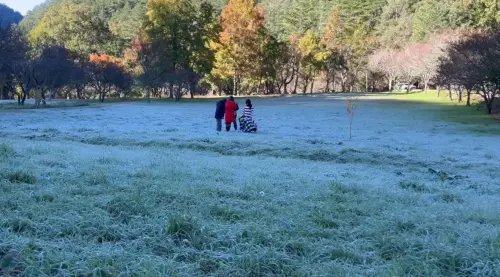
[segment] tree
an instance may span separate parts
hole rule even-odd
[[[303,93],[306,93],[310,84],[310,92],[312,93],[313,88],[314,84],[314,79],[320,70],[324,67],[324,63],[328,56],[328,52],[321,51],[319,39],[315,35],[312,31],[308,31],[299,41],[299,51],[301,52],[300,73],[302,80],[303,90],[302,88]]]
[[[413,16],[412,25],[412,40],[415,41],[420,42],[428,40],[429,36],[430,35],[435,32],[447,28],[452,24],[449,20],[448,14],[450,13],[449,2],[451,1],[445,0],[424,0],[417,4],[417,7]]]
[[[369,68],[373,71],[382,73],[387,79],[389,91],[392,91],[396,80],[400,73],[400,68],[398,62],[399,60],[395,58],[399,56],[398,50],[391,48],[382,48],[377,50],[370,56],[369,63]]]
[[[500,32],[491,33],[485,32],[478,32],[470,34],[457,42],[452,43],[447,50],[447,56],[441,60],[439,72],[442,77],[465,87],[470,95],[472,88],[477,88],[477,92],[483,99],[488,113],[492,113],[493,104],[500,90],[500,50]]]
[[[5,29],[9,28],[12,24],[18,24],[23,18],[23,17],[20,13],[16,12],[7,6],[1,3],[0,4],[0,29]]]
[[[344,26],[341,15],[340,9],[334,8],[331,13],[327,24],[325,27],[321,43],[326,52],[327,57],[324,64],[324,68],[326,75],[326,92],[330,92],[330,86],[333,85],[333,91],[335,91],[335,81],[337,73],[346,69],[346,63],[345,56],[342,55],[344,48],[344,42],[343,42],[345,33]]]
[[[30,32],[29,37],[32,44],[41,47],[49,45],[58,45],[77,53],[82,57],[86,57],[91,54],[97,52],[110,52],[110,48],[109,44],[113,42],[113,38],[106,22],[94,14],[90,5],[74,3],[70,1],[64,1],[59,5],[54,6],[47,10],[40,23]]]
[[[106,96],[111,93],[113,89],[119,92],[129,90],[131,83],[131,78],[130,73],[126,72],[120,60],[105,54],[104,55],[92,54],[90,57],[88,67],[88,73],[90,81],[90,84],[98,95],[100,101],[103,102]]]
[[[216,31],[214,24],[213,13],[213,8],[207,4],[202,4],[198,12],[189,0],[150,0],[147,7],[146,20],[144,21],[143,28],[145,36],[145,41],[151,45],[163,45],[165,48],[153,47],[148,50],[160,51],[156,55],[163,55],[167,58],[168,64],[164,64],[162,72],[166,72],[163,76],[167,78],[165,81],[169,83],[170,93],[170,97],[175,97],[178,101],[182,95],[183,84],[187,84],[192,96],[201,77],[211,71],[214,58],[214,55],[208,46]]]
[[[41,95],[40,94],[41,99],[37,99],[37,104],[42,99],[45,105],[45,92],[47,91],[51,92],[50,96],[53,97],[53,92],[56,90],[69,85],[74,81],[76,76],[81,73],[79,68],[70,59],[68,50],[63,47],[57,46],[52,46],[44,49],[40,56],[35,58],[34,63],[33,74],[34,74],[33,78],[36,84],[36,89],[40,91]]]
[[[263,54],[258,50],[261,50],[263,36],[259,35],[264,31],[264,13],[262,9],[256,6],[254,0],[230,0],[228,4],[222,11],[221,20],[222,31],[219,38],[219,43],[212,43],[212,47],[216,52],[214,69],[211,73],[223,79],[233,79],[233,94],[238,95],[240,85],[242,78],[252,78],[259,74],[259,58]]]

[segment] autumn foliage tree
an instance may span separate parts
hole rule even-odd
[[[326,80],[325,90],[326,92],[335,91],[335,82],[337,74],[343,70],[344,72],[346,68],[346,62],[345,58],[342,54],[344,49],[343,43],[344,35],[344,26],[342,20],[340,8],[335,7],[331,12],[326,26],[323,35],[321,42],[322,47],[324,48],[325,54],[324,68]]]
[[[103,102],[106,96],[110,94],[113,90],[120,92],[129,90],[132,83],[131,75],[124,69],[120,59],[104,54],[101,55],[97,54],[92,54],[89,59],[88,72],[91,86],[95,91],[100,101]]]
[[[222,29],[217,43],[212,43],[212,47],[216,51],[214,68],[212,72],[215,75],[223,79],[231,79],[233,82],[233,94],[238,95],[240,85],[243,78],[254,78],[258,75],[262,53],[263,46],[262,39],[266,37],[261,34],[264,32],[264,13],[263,9],[257,6],[254,0],[230,0],[228,4],[222,11],[220,21]]]

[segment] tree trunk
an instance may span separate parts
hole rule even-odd
[[[467,89],[467,100],[466,104],[467,106],[471,106],[471,100],[470,102],[471,98],[471,89]]]
[[[26,90],[23,85],[21,85],[22,95],[21,104],[20,102],[21,106],[24,106],[25,101],[27,97],[27,94],[30,92],[26,91]]]
[[[40,106],[40,105],[42,98],[42,94],[41,89],[36,89],[35,92],[35,106]]]
[[[297,92],[298,84],[299,76],[300,75],[296,74],[295,79],[294,88],[292,92],[292,94],[296,94]]]
[[[437,87],[437,96],[439,99],[441,91],[441,87],[439,84]]]
[[[302,90],[302,93],[305,94],[307,93],[307,89],[309,85],[309,81],[307,78],[303,80],[304,82]]]
[[[77,95],[77,99],[82,99],[81,91],[82,93],[82,91],[80,87],[78,85],[76,88]]]
[[[191,83],[190,82],[189,87],[191,99],[194,99],[195,88],[195,84]]]
[[[175,84],[171,83],[169,85],[169,98],[172,99],[174,98],[174,85]]]
[[[330,79],[328,71],[326,74],[327,74],[325,89],[325,93],[329,93],[330,91],[330,84],[331,80]]]
[[[365,93],[368,93],[368,73],[365,73]]]
[[[233,79],[233,92],[234,96],[237,96],[238,95],[237,82],[238,84],[237,79],[238,77],[235,75]]]
[[[460,86],[457,88],[458,96],[458,101],[459,103],[463,102],[462,95],[463,97],[463,90],[462,86]]]
[[[310,94],[312,94],[313,93],[314,83],[315,80],[314,79],[311,81],[310,90]]]
[[[447,85],[448,95],[450,101],[453,101],[451,86],[452,85]]]

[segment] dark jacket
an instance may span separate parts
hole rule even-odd
[[[225,114],[225,108],[226,100],[224,99],[219,101],[218,101],[216,105],[216,109],[215,116],[216,119],[223,119]]]

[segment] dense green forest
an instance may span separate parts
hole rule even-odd
[[[500,10],[495,0],[479,0],[473,1],[465,0],[319,0],[315,1],[307,0],[264,0],[259,2],[265,10],[266,26],[273,35],[282,39],[286,39],[292,34],[303,34],[308,30],[312,30],[317,34],[321,34],[328,20],[329,14],[333,7],[337,7],[342,10],[342,19],[352,25],[361,24],[372,34],[378,37],[382,44],[391,44],[401,45],[411,40],[418,41],[425,40],[430,33],[438,30],[462,27],[469,27],[496,26],[500,18]],[[127,38],[138,32],[142,18],[146,10],[147,0],[81,0],[74,2],[87,3],[96,15],[106,20],[110,26],[114,26],[120,30],[122,37]],[[49,0],[27,15],[21,24],[30,30],[36,27],[50,9],[58,9],[58,5],[65,0]],[[207,0],[219,13],[226,4],[228,0]],[[199,5],[202,0],[193,0],[193,5]]]
[[[114,96],[167,96],[179,99],[184,95],[206,94],[212,91],[219,94],[278,94],[323,92],[392,90],[397,84],[413,84],[425,90],[431,85],[462,95],[462,82],[448,76],[451,71],[443,67],[451,62],[448,53],[469,38],[490,37],[496,32],[500,18],[500,10],[495,0],[296,0],[210,0],[206,2],[198,0],[49,0],[29,13],[19,25],[11,28],[10,32],[23,34],[27,45],[26,54],[33,65],[37,59],[52,63],[56,57],[70,61],[79,73],[71,77],[77,79],[67,84],[50,81],[51,85],[45,85],[30,76],[28,89],[9,75],[2,90],[3,97],[15,97],[16,92],[22,91],[29,96],[31,91],[41,90],[41,97],[45,100],[45,92],[50,91],[53,97],[80,98]],[[486,101],[494,101],[496,90],[482,89],[477,84],[468,92],[481,94]],[[101,70],[100,75],[92,70]]]
[[[23,18],[21,14],[13,10],[7,6],[1,3],[0,4],[0,28],[5,28],[10,25],[13,24],[18,24]]]

